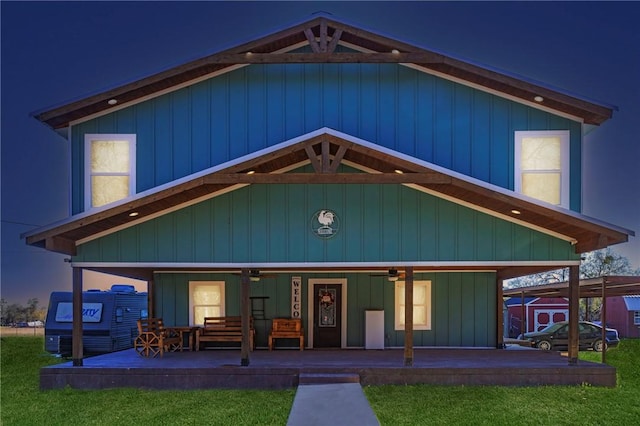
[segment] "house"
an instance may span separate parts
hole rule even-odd
[[[326,17],[319,17],[131,83],[37,114],[36,118],[67,138],[71,154],[71,215],[67,220],[24,234],[27,244],[71,256],[75,294],[81,294],[83,269],[142,279],[149,283],[149,314],[163,318],[167,325],[201,325],[205,316],[255,314],[256,347],[266,347],[272,317],[302,318],[306,348],[364,348],[367,311],[382,311],[384,347],[405,347],[405,363],[410,366],[413,347],[502,347],[502,283],[505,279],[569,266],[575,283],[581,253],[624,242],[634,232],[581,215],[581,147],[585,127],[602,124],[612,116],[612,108]],[[249,362],[246,338],[240,349],[244,366]],[[74,347],[74,361],[81,365],[82,347]]]
[[[509,325],[509,337],[516,337],[522,333],[529,332],[539,331],[551,324],[569,320],[569,308],[568,299],[561,297],[510,297],[505,301],[508,311],[508,316],[503,320]]]
[[[606,302],[607,318],[607,326],[614,328],[618,331],[620,337],[625,338],[640,338],[640,295],[629,295],[627,296],[621,296],[609,297]]]

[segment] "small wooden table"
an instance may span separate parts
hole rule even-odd
[[[196,326],[175,326],[170,328],[178,333],[179,333],[181,345],[184,345],[185,334],[188,339],[188,346],[182,348],[192,351],[194,350],[194,337],[198,331],[200,327]]]

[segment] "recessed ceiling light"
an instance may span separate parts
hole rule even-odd
[[[129,217],[135,217],[139,215],[139,212],[131,212],[129,215]]]
[[[543,97],[538,95],[534,97],[534,101],[538,102],[539,103],[543,102],[544,100],[544,98]]]
[[[395,169],[394,172],[398,174],[402,174],[404,173],[403,171],[399,169]]]
[[[520,215],[521,213],[520,211],[516,209],[512,209],[511,212],[512,214],[516,215]]]
[[[255,173],[255,170],[251,170],[246,172],[247,175],[251,175]]]
[[[395,54],[399,54],[401,52],[397,49],[392,49],[391,53]]]
[[[119,102],[115,99],[111,99],[106,102],[110,105],[115,105]]]

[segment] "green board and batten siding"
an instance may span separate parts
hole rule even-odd
[[[291,64],[248,66],[73,126],[72,131],[72,205],[74,215],[83,210],[84,133],[132,133],[137,135],[136,185],[140,192],[324,127],[331,128],[508,189],[513,189],[514,130],[569,130],[571,135],[571,209],[580,211],[580,187],[581,123],[561,117],[403,66],[390,64]]]
[[[252,65],[72,126],[72,210],[75,215],[84,209],[84,134],[136,133],[136,192],[141,192],[324,127],[327,127],[508,189],[513,189],[513,147],[515,130],[569,130],[571,135],[571,209],[580,210],[580,177],[581,123],[398,65],[388,64],[292,64],[286,65]],[[73,262],[128,263],[280,263],[395,262],[518,261],[577,260],[577,256],[567,242],[400,185],[251,185],[81,244]],[[432,330],[415,332],[415,346],[493,346],[496,342],[496,274],[488,272],[416,273],[415,280],[432,280]],[[364,273],[321,274],[297,273],[293,272],[251,284],[252,296],[269,296],[265,303],[266,317],[290,316],[291,276],[303,277],[303,300],[307,300],[306,285],[308,278],[347,278],[347,346],[364,346],[364,312],[370,309],[385,309],[385,346],[403,346],[404,333],[394,330],[394,287],[383,277],[372,277]],[[239,276],[231,274],[185,273],[156,274],[154,281],[154,307],[171,326],[188,324],[189,280],[225,280],[226,315],[239,315]],[[312,213],[327,208],[338,213],[341,223],[340,233],[326,241],[311,234]],[[265,346],[270,322],[256,320],[258,346]],[[306,326],[306,302],[302,313]]]
[[[542,233],[400,185],[264,185],[254,184],[82,244],[74,261],[81,262],[210,263],[303,263],[374,262],[539,261],[578,259],[570,243]],[[339,232],[328,240],[314,236],[311,226],[313,214],[322,209],[334,210],[341,223]]]
[[[494,273],[445,273],[419,273],[415,275],[415,280],[432,280],[432,330],[414,331],[414,346],[442,346],[489,347],[495,345],[496,278]],[[404,331],[394,330],[394,284],[383,277],[352,273],[338,274],[301,273],[297,274],[280,274],[251,284],[251,296],[268,296],[264,303],[266,320],[255,320],[257,347],[265,347],[271,323],[268,319],[279,317],[289,317],[291,313],[291,276],[302,276],[303,326],[307,328],[307,280],[313,278],[347,278],[347,347],[363,347],[365,339],[365,310],[385,310],[385,347],[404,346]],[[226,315],[240,315],[239,303],[240,297],[240,276],[232,274],[175,273],[171,274],[157,274],[155,284],[155,310],[162,313],[164,321],[169,325],[183,325],[189,322],[188,281],[225,281]]]
[[[179,262],[223,263],[246,262],[263,263],[347,262],[438,261],[563,260],[575,258],[570,244],[549,236],[400,185],[251,185],[80,245],[76,262]],[[496,274],[491,272],[443,273],[416,273],[415,280],[432,280],[432,330],[415,332],[414,344],[418,346],[491,346],[495,344]],[[283,274],[251,284],[252,296],[270,296],[265,303],[266,318],[290,316],[291,276],[303,277],[303,301],[307,300],[306,283],[309,278],[347,278],[347,346],[364,346],[364,311],[372,309],[385,309],[385,345],[403,346],[403,332],[394,330],[394,286],[383,277],[371,277],[368,273],[328,273],[322,274],[294,273]],[[157,273],[154,285],[155,308],[170,325],[188,324],[188,281],[217,280],[225,281],[226,315],[239,315],[240,277],[234,274]],[[323,207],[330,208],[340,216],[341,227],[338,235],[326,240],[316,237],[311,230],[312,214]],[[270,325],[269,321],[256,320],[257,344],[264,347]],[[306,305],[302,307],[306,325]]]

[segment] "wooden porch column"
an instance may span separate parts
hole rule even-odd
[[[83,366],[83,323],[82,319],[83,305],[83,300],[82,296],[83,288],[83,269],[74,267],[72,270],[72,307],[73,311],[72,318],[72,362],[73,366]]]
[[[405,326],[404,349],[404,366],[410,367],[413,366],[413,359],[414,355],[413,346],[413,267],[409,267],[405,269]]]
[[[603,350],[601,354],[601,362],[604,364],[606,361],[606,317],[607,319],[606,312],[607,314],[606,305],[606,299],[607,295],[606,292],[606,286],[607,278],[605,275],[602,279],[602,285],[601,289],[602,293],[601,316],[602,333],[601,337],[603,342]]]
[[[248,366],[250,362],[249,358],[250,346],[250,277],[250,273],[249,269],[242,269],[241,272],[241,319],[242,339],[241,346],[241,366]]]
[[[155,288],[154,284],[155,284],[152,274],[152,276],[147,282],[147,290],[148,304],[147,309],[148,317],[151,318],[155,318],[154,297]]]
[[[521,292],[521,322],[520,326],[523,337],[524,339],[524,333],[528,332],[526,318],[527,311],[526,313],[525,296],[524,290],[522,291]]]
[[[579,266],[575,265],[569,267],[569,334],[568,357],[568,361],[570,365],[576,365],[578,360],[579,327]]]
[[[503,282],[504,280],[501,278],[497,278],[497,319],[496,323],[497,328],[496,341],[496,349],[504,349],[504,315]]]

